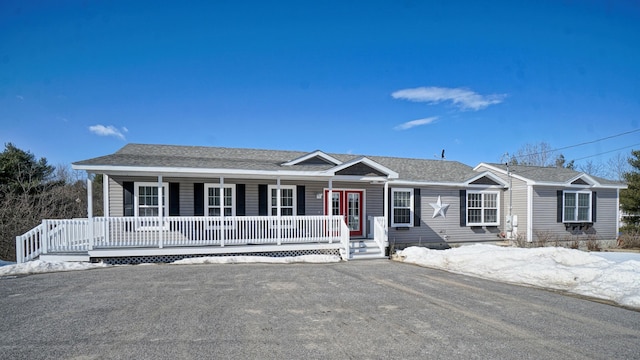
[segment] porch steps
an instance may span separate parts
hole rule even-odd
[[[378,259],[386,258],[384,252],[380,250],[375,240],[371,239],[357,239],[350,241],[349,256],[349,260]]]

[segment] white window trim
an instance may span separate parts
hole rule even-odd
[[[467,190],[466,195],[466,214],[465,212],[466,219],[466,223],[468,227],[475,226],[500,226],[500,208],[501,206],[500,191],[489,191],[485,190],[483,191]],[[468,203],[470,194],[482,194],[481,205],[481,217],[482,221],[478,223],[469,221],[469,208]],[[496,194],[496,208],[497,212],[496,217],[496,222],[484,222],[485,216],[484,194]],[[493,209],[492,207],[488,209]]]
[[[209,208],[220,207],[218,206],[209,206],[209,189],[214,188],[220,188],[220,184],[206,183],[204,187],[204,212],[205,216],[209,216]],[[235,184],[223,184],[224,189],[231,188],[231,216],[236,216],[236,188]],[[223,204],[223,210],[224,208],[224,194],[224,190],[221,196],[221,204]]]
[[[391,188],[391,211],[390,215],[391,221],[391,227],[413,227],[414,217],[414,188]],[[396,207],[394,205],[394,197],[397,192],[410,192],[410,216],[409,223],[394,223],[395,215],[394,217]]]
[[[593,200],[592,195],[593,197],[593,192],[588,190],[564,190],[562,198],[562,215],[563,223],[592,223]],[[579,203],[578,194],[589,194],[589,201],[588,220],[577,220],[578,215]],[[575,219],[566,219],[565,214],[565,198],[566,200],[565,194],[570,193],[576,194],[575,215]]]
[[[158,188],[158,182],[134,182],[134,216],[139,218],[139,187],[153,187]],[[162,186],[164,190],[166,201],[163,201],[164,212],[164,216],[168,216],[169,203],[168,188],[168,183],[164,182],[163,181]]]
[[[293,216],[297,216],[297,198],[296,185],[280,185],[280,190],[287,189],[292,189],[292,195],[293,199],[292,206],[293,207],[292,212]],[[277,207],[277,203],[275,204],[272,203],[272,190],[278,189],[277,185],[269,185],[267,194],[268,200],[268,216],[277,216],[272,214],[272,210]],[[281,215],[284,216],[289,216],[287,215]]]
[[[134,182],[134,218],[140,218],[139,213],[139,187],[158,187],[158,182]],[[168,216],[169,204],[169,191],[167,182],[163,182],[162,185],[164,194],[163,203],[164,212],[163,218],[166,218]],[[139,220],[136,220],[136,229],[141,230],[147,230],[158,229],[158,225],[148,225]],[[167,230],[168,226],[168,221],[165,220],[162,228]],[[153,218],[157,218],[157,216],[153,216]],[[159,196],[163,196],[160,193]]]

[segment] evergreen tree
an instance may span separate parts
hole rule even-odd
[[[47,160],[44,158],[37,159],[32,153],[24,151],[18,148],[11,143],[7,143],[4,150],[0,155],[0,198],[9,193],[16,194],[27,194],[37,192],[38,188],[42,187],[46,181],[50,179],[54,171],[54,167],[47,164]]]
[[[640,150],[634,150],[628,161],[631,166],[631,169],[623,174],[623,178],[629,188],[621,190],[620,195],[620,205],[622,210],[626,215],[624,220],[625,224],[622,231],[640,231]]]

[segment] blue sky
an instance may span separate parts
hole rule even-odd
[[[474,166],[480,162],[497,162],[505,152],[514,153],[525,143],[546,142],[558,148],[640,129],[640,5],[634,1],[244,1],[5,1],[0,2],[0,142],[10,142],[58,165],[112,153],[129,142],[259,148],[432,158],[445,149],[447,158]],[[561,151],[570,160],[607,152],[587,159],[603,163],[621,147],[624,155],[640,147],[640,131]]]

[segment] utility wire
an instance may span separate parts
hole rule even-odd
[[[571,159],[574,161],[581,160],[588,158],[597,156],[613,152],[629,148],[637,146],[640,146],[640,143],[636,143],[638,144],[635,144],[627,146],[612,150],[604,152],[579,158],[575,159]]]
[[[553,153],[553,152],[581,146],[594,143],[605,140],[633,133],[640,132],[640,129],[633,130],[617,134],[594,140],[573,145],[563,147],[555,149],[543,151],[535,153],[525,154],[518,156],[514,155],[514,157],[518,159],[525,158],[531,156],[549,153]],[[573,159],[576,160],[580,160],[588,157],[584,157],[579,159]],[[595,155],[589,156],[589,157],[596,156],[601,154]],[[636,145],[632,145],[627,147],[637,146]],[[617,151],[618,150],[613,150],[609,152]],[[624,147],[623,149],[628,148]],[[608,153],[606,152],[602,154]]]

